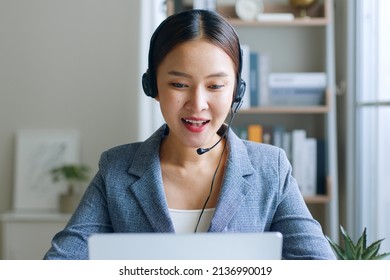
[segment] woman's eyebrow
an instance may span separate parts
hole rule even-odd
[[[191,78],[192,76],[188,74],[183,72],[177,71],[171,70],[173,71],[169,71],[168,74],[181,77]],[[207,76],[206,77],[206,78],[217,77],[225,77],[229,75],[225,72],[221,71],[221,72],[214,73]]]
[[[172,70],[173,71],[169,71],[168,74],[175,76],[190,78],[192,77],[192,76],[183,72],[176,71]]]

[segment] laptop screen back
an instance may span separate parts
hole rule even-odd
[[[282,234],[275,232],[264,232],[262,233],[207,233],[185,234],[159,233],[121,233],[99,234],[92,235],[89,239],[88,243],[89,249],[89,258],[96,260],[205,260],[277,260],[282,258]]]

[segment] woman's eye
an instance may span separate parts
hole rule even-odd
[[[224,85],[211,85],[210,88],[216,90],[216,89],[220,89],[224,87]]]
[[[171,83],[172,86],[178,88],[182,88],[186,87],[186,85],[181,83]]]

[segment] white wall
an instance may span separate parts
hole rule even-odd
[[[140,95],[139,51],[140,23],[140,1],[130,0],[0,0],[0,213],[11,209],[14,166],[14,137],[16,130],[24,128],[51,129],[78,129],[81,134],[81,160],[96,171],[99,157],[102,151],[112,146],[138,140],[138,103]]]

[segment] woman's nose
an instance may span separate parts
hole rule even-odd
[[[201,86],[197,86],[190,92],[187,103],[188,108],[194,112],[200,112],[208,108],[208,99],[207,90],[205,89]]]

